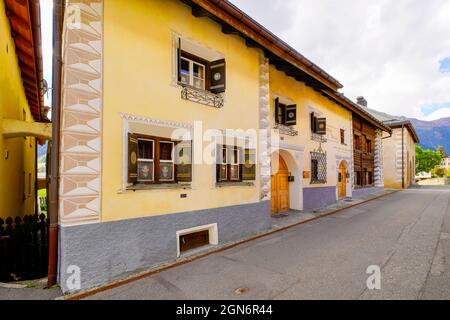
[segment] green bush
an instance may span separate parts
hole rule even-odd
[[[444,168],[440,167],[441,166],[437,166],[432,170],[432,174],[433,176],[441,178],[445,176],[446,173]]]

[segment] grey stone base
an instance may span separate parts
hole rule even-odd
[[[303,211],[311,211],[315,210],[331,205],[337,201],[336,196],[336,187],[332,186],[330,187],[308,188],[303,188]]]
[[[204,225],[217,223],[218,231],[219,245],[244,238],[269,229],[271,225],[271,215],[270,200],[258,203],[166,215],[160,216],[94,224],[60,228],[60,284],[64,293],[69,292],[66,282],[71,275],[67,273],[68,267],[73,265],[79,267],[81,272],[81,289],[84,290],[98,286],[140,270],[146,269],[177,259],[177,244],[176,231]]]
[[[354,198],[358,198],[374,193],[381,191],[385,188],[382,187],[370,187],[366,188],[356,189],[352,191],[352,197]]]

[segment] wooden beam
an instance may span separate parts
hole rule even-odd
[[[227,24],[222,24],[222,31],[224,34],[233,35],[238,35],[241,33],[236,29]]]
[[[212,16],[208,11],[201,7],[196,5],[193,5],[192,8],[192,15],[194,15],[196,17],[210,17]]]
[[[261,47],[258,43],[251,39],[246,37],[245,40],[246,46],[250,48],[261,48]]]
[[[8,119],[3,119],[2,124],[2,132],[4,137],[7,138],[28,137],[28,136],[40,138],[48,140],[52,140],[52,123],[25,122],[27,121]]]

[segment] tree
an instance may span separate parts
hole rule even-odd
[[[446,158],[446,154],[442,146],[438,146],[436,150],[436,152],[441,156],[441,160],[442,159]]]
[[[436,177],[443,178],[445,175],[445,169],[440,166],[436,166],[432,171],[432,175]]]
[[[441,164],[442,158],[440,154],[436,151],[430,150],[425,150],[420,147],[421,146],[416,146],[416,173],[425,172],[429,172],[432,170],[437,166]]]

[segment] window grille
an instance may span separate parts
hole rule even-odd
[[[324,152],[311,152],[311,184],[325,184],[327,181],[327,160],[326,153]]]

